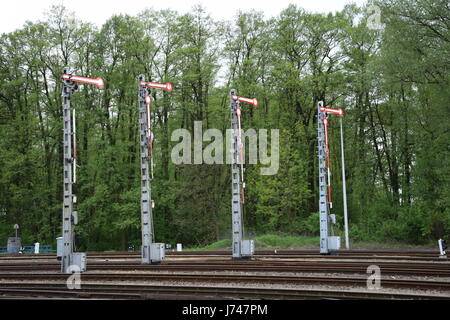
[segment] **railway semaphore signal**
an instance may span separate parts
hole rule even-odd
[[[343,117],[343,109],[335,109],[323,106],[323,101],[318,101],[318,147],[319,169],[319,194],[320,234],[320,254],[329,254],[331,251],[340,249],[340,236],[329,236],[329,224],[337,222],[336,221],[335,215],[330,214],[330,209],[332,208],[331,191],[331,178],[330,159],[328,135],[328,114],[336,114]]]
[[[165,245],[162,243],[154,243],[155,239],[152,210],[154,203],[151,197],[151,181],[153,178],[153,132],[151,114],[151,104],[153,101],[149,88],[165,90],[170,93],[173,89],[172,83],[159,83],[144,81],[144,75],[138,76],[138,92],[140,136],[141,170],[141,228],[142,236],[141,259],[142,264],[158,263],[165,259]]]
[[[254,240],[243,240],[243,207],[245,200],[244,191],[245,187],[243,162],[244,163],[243,147],[241,121],[241,115],[242,115],[240,102],[244,102],[252,105],[255,107],[259,104],[256,98],[251,99],[237,96],[235,88],[230,93],[231,124],[233,132],[232,135],[231,149],[232,155],[232,189],[232,255],[233,259],[238,259],[251,257],[254,253]]]
[[[63,202],[62,241],[58,245],[63,247],[58,250],[61,255],[61,268],[61,272],[66,273],[71,273],[72,267],[76,265],[81,273],[86,269],[86,253],[74,253],[74,227],[78,222],[78,216],[74,208],[76,201],[76,197],[73,193],[73,185],[76,181],[76,155],[76,143],[75,110],[71,105],[72,94],[78,89],[77,83],[91,84],[103,88],[105,83],[101,77],[96,79],[70,74],[68,68],[64,68],[63,73],[61,77],[63,81],[62,93],[63,103],[63,119],[64,123],[63,130],[63,180],[64,184],[63,188],[64,196]]]

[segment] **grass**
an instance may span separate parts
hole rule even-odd
[[[249,237],[255,240],[255,246],[257,250],[264,249],[315,249],[319,250],[320,237],[294,236],[283,236],[271,234]],[[350,249],[409,249],[413,250],[430,249],[437,249],[437,244],[431,243],[423,245],[416,245],[397,242],[358,241],[350,241]],[[217,250],[226,249],[231,250],[231,239],[223,239],[205,246],[183,248],[184,251],[195,250]],[[344,237],[341,237],[341,249],[345,249],[345,241]],[[121,251],[119,250],[105,250],[110,253]],[[0,255],[8,254],[5,252],[0,252]],[[86,252],[95,251],[100,251],[98,250],[89,250]],[[175,250],[176,246],[172,249]]]
[[[319,248],[320,237],[290,236],[283,236],[273,235],[269,234],[256,237],[255,242],[256,248],[261,249],[270,248],[291,249]]]
[[[267,234],[251,238],[255,240],[255,245],[256,249],[315,249],[319,250],[320,237],[292,236],[283,236],[271,234]],[[409,249],[413,250],[430,249],[436,249],[438,245],[434,246],[432,243],[423,245],[416,245],[397,242],[358,241],[350,241],[350,249]],[[231,249],[231,239],[224,239],[205,246],[197,247],[184,248],[184,250],[210,250]],[[341,236],[341,249],[345,249],[345,238]]]
[[[437,249],[438,247],[432,243],[425,244],[421,245],[417,245],[405,243],[397,242],[389,242],[367,241],[358,241],[354,242],[350,240],[350,248],[353,249],[409,249],[413,250],[430,249]],[[341,236],[341,246],[344,250],[345,246],[345,239]]]
[[[231,247],[231,239],[223,239],[205,246],[199,247],[195,247],[183,249],[186,250],[211,250],[230,249]]]
[[[255,241],[255,245],[256,249],[268,249],[272,248],[283,249],[297,249],[314,248],[318,248],[319,244],[319,237],[290,236],[282,236],[269,234],[267,235],[262,235],[252,239],[256,240]],[[186,248],[185,250],[210,250],[231,249],[231,239],[224,239],[205,246],[199,247]]]

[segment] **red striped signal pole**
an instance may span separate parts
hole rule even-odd
[[[243,187],[241,190],[241,194],[242,202],[243,204],[245,201],[244,191],[245,187],[244,176],[243,161],[244,163],[243,154],[242,129],[241,128],[241,111],[240,104],[237,104],[236,110],[236,114],[238,119],[238,126],[240,145],[240,151],[241,173],[241,180]],[[232,99],[236,101],[243,102],[250,104],[254,107],[258,107],[258,100],[255,98],[247,98],[234,95],[233,94]]]
[[[332,207],[331,192],[331,178],[330,157],[329,149],[328,128],[328,114],[336,114],[340,116],[341,117],[343,117],[343,109],[335,109],[327,107],[320,107],[320,111],[324,112],[326,114],[324,120],[323,120],[325,131],[325,148],[327,160],[327,164],[328,186],[328,202],[330,206],[331,209]]]

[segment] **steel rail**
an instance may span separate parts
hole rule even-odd
[[[336,258],[353,257],[363,257],[367,258],[372,257],[387,257],[400,258],[404,257],[431,258],[435,258],[439,259],[439,251],[388,251],[348,250],[341,250],[338,255],[329,256],[325,255],[321,255],[315,250],[257,250],[254,256],[261,257],[265,256],[274,257],[288,257],[292,256],[307,257]],[[198,256],[229,256],[231,251],[223,250],[215,250],[213,251],[200,251],[166,252],[166,256],[187,256],[191,257]],[[140,257],[140,252],[90,252],[86,254],[89,258],[114,257]],[[24,254],[22,255],[0,255],[0,260],[17,259],[38,259],[55,258],[56,254]]]
[[[114,298],[123,299],[154,299],[165,295],[166,299],[170,297],[174,299],[191,299],[194,297],[204,297],[224,299],[229,298],[276,299],[389,299],[450,299],[444,296],[437,294],[406,293],[390,292],[368,291],[347,291],[340,289],[326,289],[280,288],[229,287],[219,286],[210,287],[188,286],[161,286],[137,284],[84,284],[79,290],[69,290],[65,283],[45,283],[45,287],[40,284],[30,284],[22,285],[15,283],[3,284],[0,288],[0,297],[11,298],[12,295],[19,296],[30,296],[34,298],[45,297],[55,297],[59,298],[74,297],[82,299]]]
[[[134,262],[128,262],[114,263],[110,262],[96,263],[88,263],[91,270],[138,270],[171,271],[220,271],[265,272],[308,272],[313,273],[317,272],[336,273],[353,273],[366,274],[368,266],[373,264],[370,262],[343,262],[319,261],[285,262],[249,261],[245,262],[225,261],[200,261],[191,262],[167,261],[157,265],[144,265]],[[422,264],[377,262],[383,275],[413,275],[443,277],[450,277],[450,266],[447,264]],[[43,270],[48,271],[52,271],[58,268],[58,263],[38,262],[19,264],[0,265],[0,271],[38,271]]]
[[[182,281],[205,282],[240,282],[263,283],[321,285],[362,286],[367,286],[367,278],[356,277],[302,276],[270,275],[212,274],[123,274],[98,273],[83,273],[80,277],[85,281]],[[448,292],[450,299],[450,281],[423,280],[411,279],[381,279],[382,286],[392,288],[422,289],[443,290]],[[0,274],[0,279],[5,281],[18,280],[22,281],[29,280],[40,280],[44,281],[53,280],[67,280],[67,275],[58,273],[50,274],[11,274]]]

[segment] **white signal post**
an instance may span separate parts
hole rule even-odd
[[[241,112],[240,105],[237,105],[236,114],[238,118],[239,141],[240,154],[241,174],[241,182],[244,184],[244,180],[243,157],[243,147],[242,138],[241,119]],[[244,203],[244,187],[245,189],[244,185],[243,186],[242,191],[242,203]]]
[[[149,145],[150,164],[151,170],[151,178],[152,180],[154,176],[153,173],[153,160],[152,149],[153,145],[151,144],[153,143],[152,139],[152,135],[151,116],[151,111],[150,106],[153,99],[150,95],[146,95],[145,100],[145,101],[147,108],[147,137]]]
[[[76,183],[76,172],[77,162],[76,141],[76,123],[75,112],[75,108],[73,108],[73,115],[72,113],[73,121],[73,159],[74,157],[73,164],[73,183]]]
[[[328,184],[327,188],[328,202],[331,210],[332,207],[331,192],[331,179],[330,160],[329,152],[328,135],[328,116],[326,115],[323,120],[325,132],[325,150],[327,161],[327,180]]]
[[[341,142],[341,158],[342,176],[343,198],[344,216],[345,238],[346,245],[346,249],[349,249],[349,239],[348,220],[347,205],[346,184],[345,166],[344,153],[344,146],[343,133],[342,116],[340,119]]]
[[[71,266],[77,265],[81,273],[86,270],[86,257],[85,253],[74,253],[74,227],[78,222],[78,216],[74,208],[76,201],[76,197],[73,193],[73,185],[76,181],[76,156],[77,158],[76,142],[75,109],[71,107],[71,99],[72,95],[78,88],[75,82],[97,85],[101,89],[104,85],[103,79],[99,78],[94,79],[90,78],[73,75],[68,72],[68,68],[64,68],[63,74],[61,76],[63,83],[62,91],[63,105],[63,119],[64,123],[63,128],[63,184],[64,182],[63,191],[64,192],[63,199],[62,240],[61,257],[61,272],[66,273],[71,273]]]

